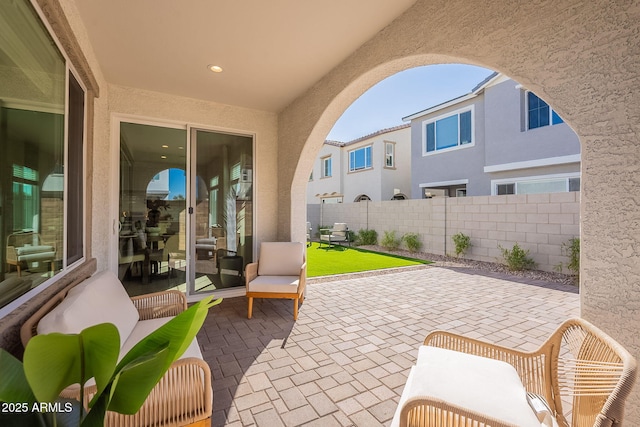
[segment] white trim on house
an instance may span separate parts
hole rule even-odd
[[[519,162],[507,163],[497,165],[487,166],[484,167],[484,172],[486,173],[510,171],[524,169],[560,165],[575,163],[581,163],[581,154],[576,154],[574,155],[560,156]]]
[[[478,93],[469,93],[471,94],[464,95],[433,107],[419,112],[409,116],[403,117],[402,120],[406,122],[441,110],[457,104],[477,97]]]
[[[566,173],[546,175],[528,176],[508,178],[499,179],[491,180],[491,195],[497,195],[497,186],[500,184],[516,184],[522,182],[533,182],[537,181],[541,182],[546,181],[552,181],[562,179],[567,179],[567,187],[566,191],[569,191],[568,187],[569,183],[569,179],[576,178],[581,178],[581,172],[575,172],[573,173]]]
[[[469,179],[460,179],[458,180],[443,181],[437,182],[422,183],[418,185],[421,188],[428,188],[446,186],[461,185],[465,184],[465,185],[469,183]]]

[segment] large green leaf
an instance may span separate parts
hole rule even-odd
[[[173,361],[167,346],[164,349],[139,357],[122,369],[118,375],[117,382],[114,382],[114,390],[110,404],[109,409],[113,410],[117,408],[119,413],[128,414],[135,414],[140,408],[151,391],[164,375],[168,367]]]
[[[78,383],[84,385],[88,379],[95,377],[99,393],[104,389],[112,377],[119,353],[120,341],[117,329],[113,324],[104,323],[84,329],[80,334],[63,334],[57,333],[37,335],[31,339],[25,351],[24,358],[24,367],[26,376],[33,391],[38,400],[48,402],[54,401],[63,389],[70,385]]]
[[[118,408],[117,412],[124,414],[135,414],[140,408],[153,388],[164,374],[164,370],[169,356],[167,347],[139,357],[125,367],[115,375],[113,380],[97,401],[95,401],[90,411],[82,423],[82,427],[102,427],[108,404],[111,411],[113,407]]]
[[[117,365],[115,373],[118,379],[114,383],[111,390],[96,396],[91,403],[92,406],[104,404],[98,401],[105,399],[109,402],[107,406],[109,410],[127,414],[137,412],[152,389],[167,371],[172,363],[181,356],[196,336],[207,316],[208,309],[220,303],[222,299],[212,301],[212,297],[207,297],[180,314],[143,339],[130,350]]]
[[[19,360],[5,350],[0,348],[0,401],[4,402],[23,403],[28,403],[30,408],[32,403],[37,401],[26,378],[23,365]]]

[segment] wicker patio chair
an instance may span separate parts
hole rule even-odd
[[[107,411],[104,425],[109,427],[134,426],[176,427],[180,426],[207,427],[211,425],[212,404],[211,371],[207,363],[195,357],[189,357],[175,361],[160,381],[152,390],[141,408],[136,414],[128,415]],[[156,319],[169,316],[175,316],[187,309],[186,297],[181,291],[169,290],[132,297],[131,300],[138,311],[140,320]],[[63,301],[69,290],[79,282],[75,282],[56,294],[21,326],[21,341],[25,347],[30,339],[37,334],[37,327],[40,320],[50,311]],[[61,397],[79,400],[79,387],[71,387],[61,392]],[[95,385],[85,386],[85,405],[93,398],[97,390]]]
[[[424,342],[425,346],[431,346],[507,362],[514,367],[528,395],[540,396],[545,400],[548,408],[560,427],[601,427],[620,426],[623,418],[625,401],[630,392],[636,376],[636,361],[629,353],[610,337],[587,321],[580,319],[570,319],[562,324],[538,350],[531,352],[523,352],[487,343],[447,332],[437,331],[428,335]],[[479,414],[449,403],[424,396],[409,396],[399,409],[399,426],[480,427],[514,427],[492,418],[490,414]]]

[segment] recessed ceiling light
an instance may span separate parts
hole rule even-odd
[[[220,73],[224,70],[219,66],[210,64],[209,66],[208,64],[208,69],[213,72],[216,73]]]
[[[162,145],[162,148],[169,148],[169,146],[165,144],[166,145]]]
[[[182,149],[181,150],[185,148],[183,146],[179,146],[178,149]]]
[[[168,157],[164,155],[160,157],[163,159],[166,159]]]

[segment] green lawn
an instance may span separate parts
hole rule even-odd
[[[322,248],[318,248],[319,243],[314,243],[307,250],[307,277],[312,277],[357,272],[390,268],[397,267],[418,265],[431,263],[430,261],[426,261],[364,250],[353,247],[344,247],[336,246],[329,249],[324,244]]]

